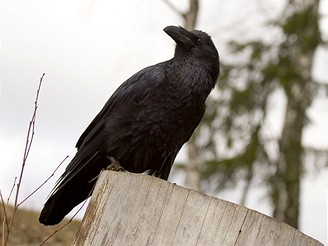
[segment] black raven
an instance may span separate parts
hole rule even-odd
[[[113,159],[117,160],[124,169],[130,172],[139,173],[146,172],[151,175],[167,180],[173,163],[178,152],[184,143],[189,139],[202,118],[205,110],[205,100],[215,85],[219,74],[219,58],[217,50],[210,37],[204,32],[195,30],[190,32],[181,27],[169,26],[163,29],[176,43],[175,53],[172,59],[143,69],[135,74],[123,83],[113,94],[99,113],[83,133],[76,144],[77,150],[76,154],[58,181],[49,198],[45,204],[38,221],[46,225],[53,225],[59,223],[67,213],[84,200],[89,197],[100,171],[110,165]]]

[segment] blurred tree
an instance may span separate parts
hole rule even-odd
[[[237,42],[230,42],[231,53],[236,56],[233,63],[221,59],[222,71],[217,88],[208,102],[206,114],[201,125],[187,145],[188,153],[187,165],[183,166],[187,172],[187,185],[199,191],[201,182],[204,187],[213,186],[218,190],[231,186],[241,180],[245,181],[241,203],[245,203],[251,183],[255,176],[267,183],[270,190],[270,197],[273,207],[273,216],[297,228],[299,212],[300,184],[304,166],[304,159],[309,154],[327,156],[328,151],[309,149],[302,145],[302,132],[308,121],[306,113],[321,85],[315,81],[312,75],[312,69],[314,54],[317,48],[324,43],[319,30],[319,15],[318,10],[319,0],[288,0],[279,19],[268,23],[268,28],[277,34],[269,38],[258,38],[243,43]],[[270,105],[277,95],[277,91],[283,92],[286,99],[286,105],[281,136],[273,137],[268,123],[271,109]],[[178,12],[184,19],[185,27],[193,30],[196,24],[199,2],[195,0],[190,0],[189,10],[185,13]],[[193,21],[186,18],[193,15]]]
[[[244,61],[237,64],[225,64],[218,88],[218,96],[212,98],[204,123],[200,129],[198,136],[203,136],[206,131],[209,138],[199,137],[198,147],[202,150],[202,158],[207,160],[203,170],[203,180],[217,180],[218,188],[226,186],[228,181],[234,183],[241,178],[246,181],[242,201],[245,202],[246,196],[255,172],[263,179],[268,181],[273,209],[273,216],[297,228],[299,212],[300,182],[302,176],[306,149],[302,144],[302,132],[308,121],[306,113],[320,85],[313,80],[312,69],[314,54],[319,45],[323,44],[319,28],[318,0],[303,1],[299,0],[289,0],[279,19],[269,24],[279,34],[268,42],[259,39],[243,43],[231,42],[230,46],[235,54],[244,55]],[[267,122],[270,111],[269,103],[277,89],[283,91],[287,101],[281,135],[278,139],[271,138]],[[225,142],[224,148],[217,146]],[[324,153],[320,151],[315,153]]]

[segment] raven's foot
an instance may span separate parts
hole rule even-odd
[[[120,165],[119,161],[115,160],[116,159],[112,157],[108,157],[107,155],[107,157],[111,163],[112,164],[108,165],[105,169],[102,170],[107,170],[119,172],[129,172],[127,171]],[[98,175],[89,181],[88,182],[90,183],[98,179],[99,175]]]
[[[124,172],[125,171],[123,167],[121,166],[119,161],[116,160],[112,157],[108,157],[108,158],[111,162],[111,164],[106,167],[106,170],[121,172]]]

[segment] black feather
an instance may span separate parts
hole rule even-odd
[[[173,163],[178,152],[184,143],[189,139],[202,118],[205,110],[205,101],[208,95],[215,85],[219,74],[219,60],[218,53],[211,39],[206,33],[199,31],[188,32],[184,28],[171,26],[164,29],[177,43],[174,57],[172,59],[143,69],[124,82],[113,94],[99,113],[82,134],[76,145],[78,151],[57,183],[42,211],[39,219],[42,224],[51,225],[59,223],[70,210],[91,195],[92,188],[100,171],[110,164],[108,157],[114,157],[126,171],[138,173],[147,172],[151,175],[167,180]]]

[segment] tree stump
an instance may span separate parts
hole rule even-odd
[[[157,178],[146,175],[120,172],[103,171],[98,180],[90,202],[73,244],[78,246],[83,245],[87,246],[112,245],[189,245],[222,245],[226,246],[233,245],[289,245],[318,246],[322,244],[288,225],[282,222],[241,206],[187,189]]]

